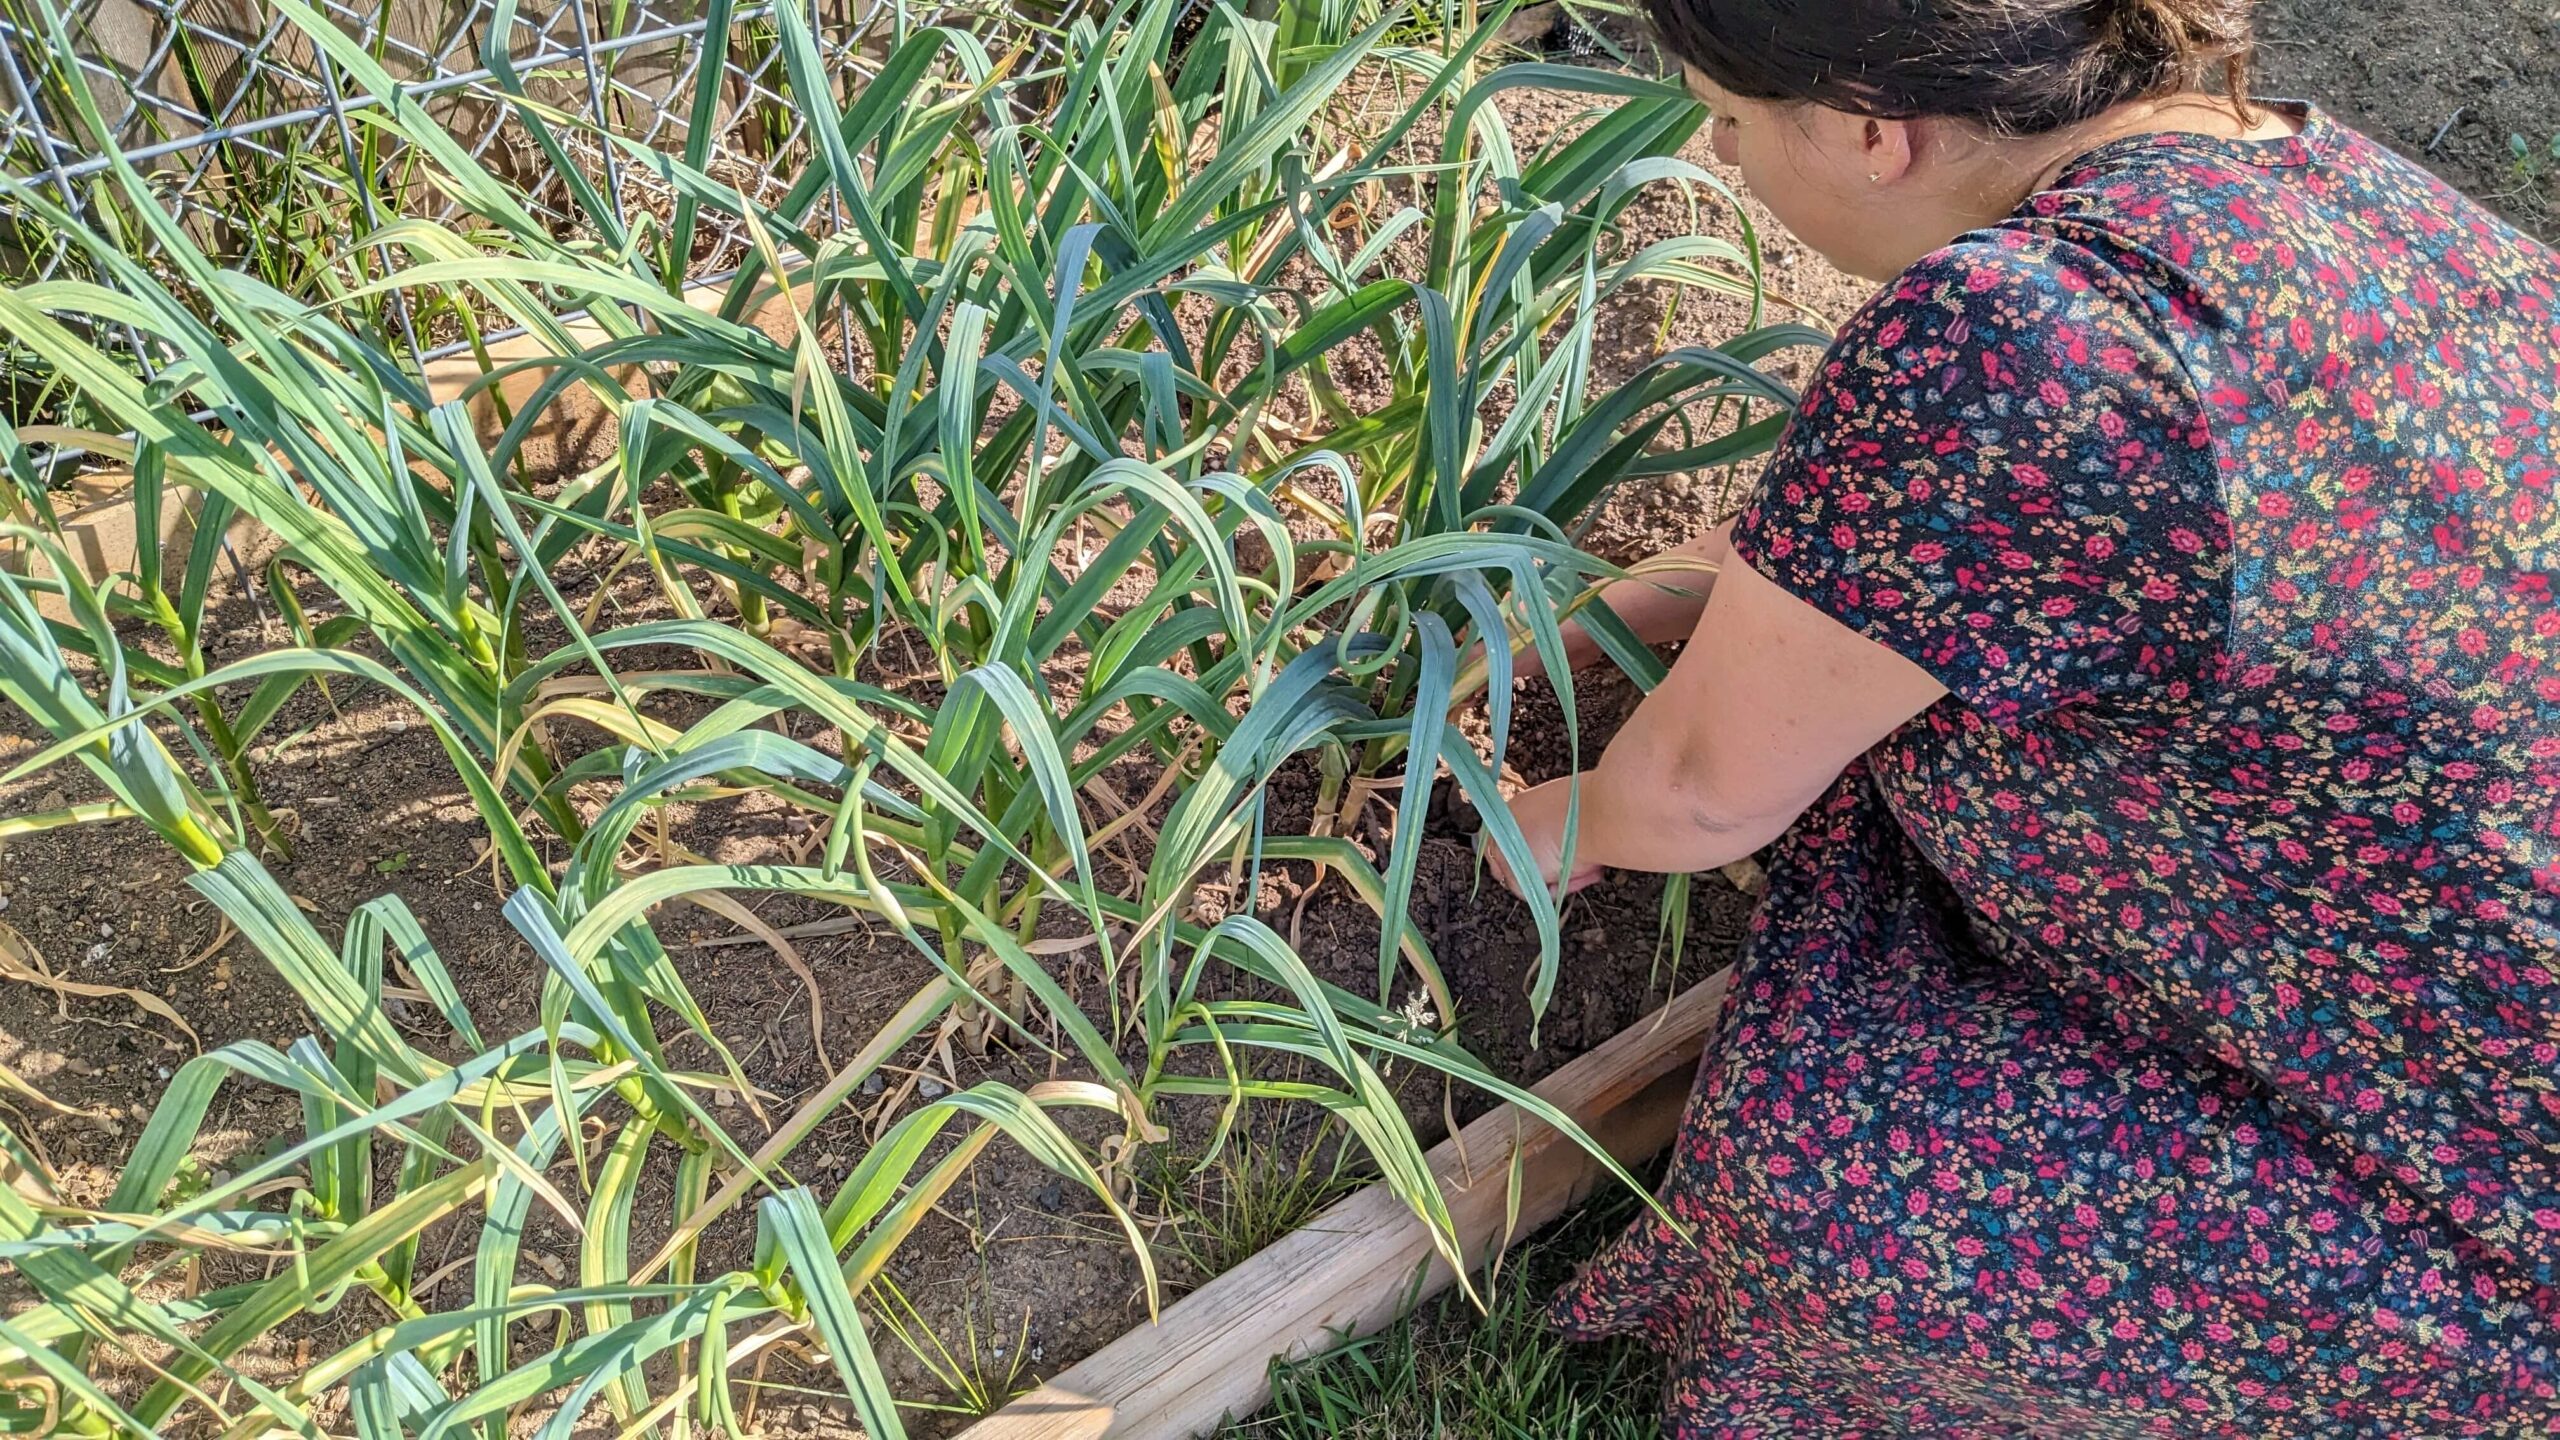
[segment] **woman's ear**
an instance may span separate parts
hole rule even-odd
[[[1912,121],[1866,117],[1862,119],[1859,142],[1864,172],[1870,184],[1880,188],[1894,184],[1908,174],[1915,164],[1915,135]]]

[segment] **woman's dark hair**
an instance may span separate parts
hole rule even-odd
[[[1953,117],[2011,136],[2043,134],[2090,118],[2122,103],[2201,87],[2218,78],[2235,100],[2245,100],[2253,39],[2250,0],[1649,0],[1666,47],[1730,93],[1758,100],[1808,102],[1875,118]]]

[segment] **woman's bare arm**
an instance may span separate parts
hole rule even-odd
[[[1646,645],[1657,645],[1689,636],[1708,602],[1718,570],[1730,558],[1730,520],[1687,543],[1664,552],[1632,568],[1640,572],[1604,585],[1598,596]],[[1604,654],[1583,626],[1568,619],[1563,629],[1569,667],[1577,671],[1599,662]],[[1543,662],[1534,648],[1524,648],[1515,657],[1515,674],[1542,675]]]
[[[1738,562],[1728,561],[1684,651],[1665,682],[1643,701],[1595,766],[1580,775],[1580,811],[1570,888],[1591,882],[1604,867],[1675,873],[1711,869],[1749,855],[1781,834],[1852,761],[1946,693],[1938,681],[1912,662],[1852,631]],[[1510,803],[1550,884],[1559,876],[1571,780],[1560,780],[1525,791]]]

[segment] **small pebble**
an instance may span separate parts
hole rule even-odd
[[[408,722],[404,720],[395,719],[386,722],[384,726],[386,733],[396,735],[405,733],[409,727]]]
[[[875,1072],[865,1078],[860,1087],[861,1094],[875,1096],[881,1094],[885,1087],[884,1079],[879,1073]]]
[[[99,927],[99,933],[102,938],[112,938],[114,934],[114,926],[110,923],[102,922]]]
[[[0,912],[5,912],[10,906],[10,897],[5,893],[0,893]]]
[[[940,1082],[929,1077],[921,1077],[918,1082],[918,1093],[926,1100],[937,1099],[946,1093],[946,1087]]]
[[[102,941],[89,947],[84,956],[83,964],[93,964],[107,958],[113,948],[109,943]]]

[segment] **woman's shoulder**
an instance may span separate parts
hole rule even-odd
[[[1843,387],[1868,393],[1919,384],[1924,392],[1904,397],[1993,401],[2012,392],[2029,391],[2048,404],[2056,383],[2078,393],[2109,380],[2141,379],[2144,402],[2184,410],[2195,392],[2168,326],[2174,316],[2114,259],[2080,239],[2026,227],[1998,226],[1969,233],[1923,257],[1882,288],[1840,329],[1818,377],[1816,391]]]
[[[2223,626],[2228,529],[2211,429],[2189,372],[2084,248],[2051,236],[2004,230],[1973,233],[1912,265],[1852,320],[1815,376],[1732,539],[1737,557],[1790,593],[1920,665],[1977,712],[2003,726],[2089,696],[2195,683],[2207,670]]]

